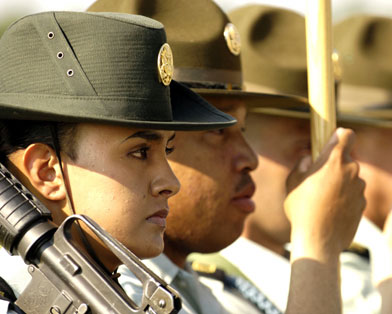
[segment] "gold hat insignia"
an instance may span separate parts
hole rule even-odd
[[[158,56],[158,67],[159,79],[165,86],[169,85],[173,77],[174,70],[173,59],[173,54],[171,49],[168,43],[164,43],[160,49]]]
[[[239,32],[233,23],[228,23],[225,27],[224,32],[224,36],[228,47],[230,51],[233,55],[237,56],[240,54],[241,50],[241,41]]]

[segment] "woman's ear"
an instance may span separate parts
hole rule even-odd
[[[33,187],[45,198],[52,201],[58,201],[66,199],[66,191],[57,156],[54,150],[48,145],[37,143],[33,143],[24,150],[23,157],[23,164],[25,176],[27,177]]]

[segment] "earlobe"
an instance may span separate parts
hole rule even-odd
[[[53,149],[47,145],[43,144],[32,144],[24,150],[23,159],[23,163],[25,174],[35,189],[47,199],[53,201],[59,201],[66,198],[66,194],[64,182],[61,174],[59,162]]]

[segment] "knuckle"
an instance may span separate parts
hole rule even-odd
[[[359,177],[359,172],[360,168],[359,164],[355,161],[351,161],[344,164],[344,168],[351,180],[361,180]]]
[[[363,197],[361,199],[361,211],[363,212],[365,210],[367,203],[366,199],[367,198]]]
[[[355,177],[359,177],[359,173],[360,167],[358,162],[351,160],[353,161],[350,161],[351,166],[352,168],[352,172],[354,176]]]
[[[361,192],[363,193],[364,192],[366,187],[366,183],[363,179],[359,179],[360,183]]]

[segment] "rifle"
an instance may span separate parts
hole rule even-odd
[[[32,277],[31,281],[15,303],[28,314],[36,314],[49,313],[54,314],[119,313],[176,314],[181,308],[181,301],[177,292],[145,266],[136,256],[88,217],[81,215],[70,216],[57,228],[51,221],[51,212],[41,203],[0,163],[0,244],[12,255],[20,255],[28,266],[28,270]],[[128,267],[143,284],[143,294],[140,306],[131,300],[113,279],[89,256],[72,243],[71,227],[77,221],[82,221],[107,247],[120,261]]]

